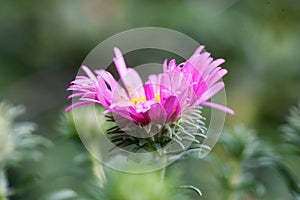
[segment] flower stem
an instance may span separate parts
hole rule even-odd
[[[92,169],[98,185],[102,188],[104,184],[106,181],[106,177],[104,172],[103,167],[99,161],[94,158],[90,158],[92,159]]]
[[[7,200],[7,182],[5,173],[4,169],[0,169],[0,200]]]
[[[159,170],[158,171],[159,177],[160,175],[160,181],[163,182],[164,180],[166,169],[166,167],[164,167]]]
[[[92,164],[92,170],[98,185],[101,189],[106,182],[106,177],[103,166],[100,162],[100,161],[96,159],[96,158],[91,155],[90,157]],[[97,157],[100,158],[101,156],[99,152],[100,152],[99,147],[97,145],[93,144],[91,147],[93,148],[94,152],[98,154]]]

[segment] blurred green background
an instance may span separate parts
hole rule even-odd
[[[278,127],[285,122],[290,106],[296,105],[300,98],[300,1],[296,0],[184,0],[130,0],[126,1],[116,0],[105,1],[101,0],[36,0],[22,1],[0,0],[0,100],[7,100],[15,104],[24,104],[28,112],[21,118],[36,122],[39,127],[37,133],[53,140],[54,146],[45,152],[45,158],[38,162],[25,162],[20,166],[10,168],[8,174],[11,185],[24,185],[24,189],[11,199],[39,199],[42,193],[51,192],[54,188],[79,187],[73,180],[81,181],[88,175],[73,164],[74,158],[79,154],[86,151],[80,141],[67,137],[62,137],[58,125],[64,108],[68,105],[66,88],[75,75],[85,57],[98,43],[115,34],[132,28],[152,26],[170,28],[186,34],[205,46],[214,58],[223,57],[227,62],[222,66],[230,72],[224,79],[226,89],[228,106],[235,110],[236,114],[227,118],[226,127],[231,128],[236,124],[242,123],[256,130],[258,138],[268,142],[276,150],[283,142],[282,133]],[[216,199],[216,190],[210,182],[206,182],[210,166],[214,164],[209,159],[199,160],[190,158],[187,162],[175,164],[174,168],[184,171],[184,182],[190,182],[207,192],[202,199]],[[264,178],[275,186],[268,193],[271,199],[292,199],[286,188],[280,184],[280,174],[276,174]],[[283,161],[298,178],[300,174],[299,166],[300,162],[299,156],[284,154]],[[256,169],[259,174],[265,174],[263,170]],[[26,186],[27,182],[34,182],[33,186]],[[36,192],[37,188],[44,192]]]

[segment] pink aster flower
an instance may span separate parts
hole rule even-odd
[[[121,129],[127,129],[131,131],[134,124],[144,128],[148,134],[152,131],[153,124],[159,125],[159,129],[166,124],[169,129],[171,123],[177,123],[183,114],[191,110],[200,117],[200,112],[194,110],[200,106],[208,106],[231,114],[235,113],[232,110],[224,106],[212,103],[208,100],[225,87],[224,84],[220,79],[228,72],[219,66],[226,61],[222,59],[213,60],[209,52],[202,52],[205,46],[200,46],[186,62],[177,65],[174,59],[169,62],[166,59],[163,64],[163,73],[150,75],[145,84],[142,82],[141,78],[135,69],[127,67],[121,52],[118,48],[114,48],[115,56],[114,61],[116,68],[124,86],[124,89],[109,72],[104,70],[95,70],[94,73],[86,66],[81,66],[87,76],[77,76],[68,89],[75,92],[69,98],[79,97],[79,101],[65,109],[68,111],[76,107],[88,104],[100,104],[106,108],[105,114],[112,113],[119,121],[123,121],[125,125],[121,127],[114,127],[113,131],[117,132]],[[201,127],[196,124],[197,130]],[[184,132],[188,132],[186,127]],[[182,130],[182,126],[178,124]]]

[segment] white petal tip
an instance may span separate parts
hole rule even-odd
[[[205,47],[205,46],[202,45],[200,46],[195,50],[194,54],[200,54]]]
[[[231,115],[235,115],[235,112],[232,110],[231,109],[227,108],[226,112]]]
[[[116,58],[118,58],[122,56],[122,53],[119,48],[115,47],[114,46],[114,51]]]

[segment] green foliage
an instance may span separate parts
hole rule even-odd
[[[114,173],[110,174],[107,184],[103,187],[103,197],[100,199],[107,200],[161,200],[188,200],[188,197],[182,193],[183,191],[178,189],[178,176],[172,176],[174,177],[167,176],[165,180],[163,181],[159,170],[158,172],[154,172],[145,174],[136,174],[118,173]]]
[[[299,106],[292,109],[287,124],[282,127],[283,134],[276,134],[277,129],[289,104],[299,98],[300,75],[299,70],[299,33],[300,1],[292,0],[282,1],[278,0],[218,1],[152,1],[131,0],[127,1],[39,1],[35,0],[21,1],[2,0],[0,8],[0,39],[1,43],[0,50],[1,69],[0,78],[0,98],[13,99],[27,104],[33,113],[41,113],[34,116],[40,122],[39,126],[45,130],[53,130],[52,123],[57,121],[56,115],[65,103],[66,94],[62,92],[68,80],[73,78],[87,53],[97,44],[113,34],[135,27],[156,26],[174,29],[187,34],[206,46],[217,57],[224,57],[227,61],[223,66],[231,72],[225,78],[229,106],[236,111],[236,116],[229,118],[228,124],[240,121],[259,129],[259,137],[245,132],[254,132],[246,128],[238,128],[241,134],[227,133],[210,155],[214,158],[207,169],[193,167],[198,165],[199,160],[188,163],[192,175],[182,177],[188,182],[194,178],[195,185],[200,184],[204,194],[204,200],[210,191],[220,198],[230,191],[244,196],[250,196],[254,199],[265,199],[267,194],[273,193],[273,199],[296,199],[285,195],[287,191],[281,189],[286,186],[282,182],[288,183],[292,175],[284,162],[288,158],[294,166],[299,177],[298,159],[299,155]],[[56,197],[74,199],[96,199],[99,194],[98,186],[88,184],[85,178],[91,162],[81,165],[78,160],[88,157],[79,139],[72,120],[70,114],[62,119],[66,121],[63,133],[71,137],[55,138],[55,145],[41,163],[35,163],[36,166],[19,166],[17,177],[33,169],[45,175],[45,180],[40,180],[39,185],[18,199],[36,199],[35,192],[40,190],[38,186],[43,184],[45,194],[51,192],[56,184]],[[16,134],[6,134],[8,129],[10,133],[16,132],[12,127],[18,124],[22,127],[20,132],[31,132],[36,127],[31,123],[8,120],[0,114],[0,163],[5,166],[16,163],[29,157],[36,159],[41,155],[30,139],[33,134],[21,134],[22,141],[15,139]],[[136,66],[145,61],[153,62],[153,57],[158,64],[166,57],[164,52],[153,52],[148,54],[134,57],[138,59],[128,59],[130,66]],[[272,140],[279,141],[282,135],[288,144],[288,153],[283,157],[276,152],[283,146],[274,146]],[[235,176],[245,185],[234,189]],[[86,117],[86,130],[89,131],[93,128]],[[218,181],[211,183],[215,176],[214,172],[219,172]],[[80,186],[90,194],[84,198]],[[289,187],[295,188],[295,178],[290,181]],[[267,145],[260,137],[269,139]],[[53,137],[53,131],[49,131],[48,137]],[[49,117],[49,113],[54,113],[55,117]],[[178,170],[186,171],[186,167]],[[77,188],[72,186],[77,183]]]
[[[19,122],[15,119],[25,112],[25,108],[22,106],[13,106],[5,102],[0,102],[0,200],[6,200],[6,198],[9,194],[8,189],[8,185],[5,171],[7,166],[15,165],[27,159],[36,160],[40,159],[42,155],[41,151],[41,147],[46,147],[50,145],[50,141],[43,137],[36,135],[31,134],[36,128],[35,124],[30,122]]]
[[[55,149],[49,152],[48,159],[44,161],[45,169],[40,170],[42,173],[49,174],[54,180],[51,188],[46,180],[43,184],[41,193],[35,194],[43,200],[68,200],[72,199],[91,200],[99,200],[102,193],[101,188],[106,181],[106,177],[104,171],[104,166],[87,151],[82,143],[82,138],[86,142],[98,141],[97,136],[102,133],[102,129],[107,129],[105,119],[103,120],[101,113],[104,108],[91,106],[77,108],[71,112],[62,113],[56,128],[59,136],[56,140]],[[66,176],[61,177],[57,177],[57,170]],[[57,163],[56,170],[51,167],[51,163]],[[92,116],[95,111],[98,115],[97,119]]]
[[[296,155],[300,156],[300,102],[296,108],[296,106],[291,108],[289,116],[287,118],[287,124],[283,125],[281,128],[284,134],[283,135],[284,138],[287,143],[294,147],[292,151],[292,152],[298,154]]]
[[[163,200],[188,200],[189,198],[184,194],[189,190],[184,188],[180,189],[180,176],[174,172],[168,174],[164,180],[163,179],[164,172],[160,171],[144,174],[132,174],[117,172],[113,170],[104,168],[100,162],[91,156],[88,152],[85,151],[80,154],[90,161],[86,162],[87,166],[73,166],[74,169],[78,167],[78,170],[85,171],[85,177],[81,178],[82,182],[76,186],[72,183],[66,184],[51,190],[43,192],[46,194],[40,196],[42,200],[68,200],[72,199],[93,200],[128,200],[140,199]],[[84,108],[80,108],[74,111],[78,113],[64,113],[59,122],[58,130],[62,137],[71,141],[77,141],[80,145],[76,127],[83,127],[85,136],[80,136],[82,137],[94,139],[100,131],[98,123],[102,124],[105,129],[109,127],[106,122],[101,120],[97,122],[91,119],[90,113],[94,111],[94,106],[88,107]],[[100,114],[103,109],[97,109],[96,113]],[[73,169],[72,178],[77,176]]]
[[[222,188],[223,199],[257,199],[266,198],[272,196],[272,192],[269,191],[271,186],[266,182],[265,178],[274,176],[274,171],[280,174],[281,180],[290,191],[291,195],[296,197],[300,194],[299,181],[287,166],[283,162],[277,151],[276,153],[271,145],[259,138],[257,136],[255,132],[241,125],[234,127],[232,131],[223,133],[217,151],[214,152],[211,159],[217,173],[217,179],[220,184],[219,187]],[[263,176],[258,176],[258,171],[266,171]]]
[[[50,145],[50,141],[45,138],[41,136],[32,134],[32,132],[36,129],[36,125],[31,122],[19,122],[15,119],[25,112],[25,108],[22,106],[13,106],[9,104],[4,102],[0,102],[0,167],[4,167],[8,165],[15,164],[23,160],[27,159],[31,159],[38,160],[42,155],[39,147],[46,147]]]

